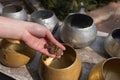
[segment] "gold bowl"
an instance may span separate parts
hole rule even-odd
[[[80,58],[78,57],[74,49],[68,45],[63,45],[66,47],[66,51],[65,49],[64,53],[60,59],[56,59],[56,58],[52,60],[50,60],[50,58],[44,55],[41,56],[38,69],[39,75],[42,80],[78,80],[80,76],[82,66]],[[46,62],[46,60],[50,61],[49,64],[49,66]]]
[[[91,70],[88,77],[88,80],[120,80],[120,58],[112,57],[114,58],[110,58],[103,61],[95,65]]]
[[[4,65],[10,67],[18,67],[22,66],[26,64],[33,58],[34,58],[35,54],[35,51],[30,48],[24,44],[23,43],[19,43],[21,42],[17,40],[11,40],[3,39],[1,42],[0,57],[0,62]]]

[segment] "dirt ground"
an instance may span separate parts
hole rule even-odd
[[[100,31],[107,32],[108,33],[112,31],[112,30],[116,28],[120,28],[120,2],[117,3],[114,2],[110,3],[111,4],[105,6],[101,8],[99,8],[96,10],[89,12],[88,15],[92,16],[96,24],[97,29]]]

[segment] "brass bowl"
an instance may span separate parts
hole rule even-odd
[[[39,75],[42,80],[78,80],[80,76],[82,64],[81,65],[81,61],[80,59],[77,55],[74,49],[71,47],[67,45],[63,45],[66,47],[66,51],[65,49],[64,53],[60,59],[53,59],[51,63],[50,61],[51,64],[47,65],[49,64],[46,64],[46,59],[47,61],[48,57],[44,55],[41,56],[38,69]]]
[[[31,60],[32,60],[33,57],[34,59],[35,53],[36,52],[24,44],[19,42],[20,41],[14,40],[15,41],[4,39],[1,41],[0,57],[0,62],[4,65],[10,67],[18,67],[22,66],[26,64]]]
[[[0,38],[0,43],[1,45],[2,38]]]
[[[120,64],[120,58],[112,57],[114,58],[110,58],[99,63],[94,66],[91,70],[88,77],[88,80],[120,80],[120,68],[119,70]]]

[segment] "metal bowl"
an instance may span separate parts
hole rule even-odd
[[[3,6],[1,2],[0,4],[0,15],[1,15],[3,10]]]
[[[40,11],[36,11],[31,14],[31,21],[41,24],[48,28],[51,32],[55,32],[54,31],[56,28],[58,24],[58,20],[55,14],[53,14],[55,13],[49,10],[38,10]]]
[[[50,58],[44,55],[41,56],[39,64],[39,68],[38,69],[39,75],[42,80],[78,80],[81,72],[81,68],[82,66],[80,58],[78,57],[75,51],[71,46],[67,45],[64,44],[65,48],[66,46],[66,51],[65,49],[64,53],[60,59],[55,59],[51,60],[53,61],[49,60],[50,62],[49,66],[46,62],[46,59],[47,61],[48,59]]]
[[[4,65],[10,67],[18,67],[22,66],[26,64],[31,60],[33,59],[35,55],[35,51],[30,48],[24,44],[19,42],[18,40],[11,40],[3,39],[1,42],[0,47],[1,45],[0,54],[0,62]]]
[[[60,34],[61,40],[66,43],[67,43],[75,48],[83,48],[87,46],[88,46],[93,43],[96,38],[97,32],[96,27],[94,23],[92,18],[89,16],[84,14],[76,13],[74,14],[72,14],[67,17],[64,22],[63,26],[61,27]]]
[[[28,18],[27,14],[23,7],[19,5],[11,4],[9,4],[3,7],[2,17],[3,16],[16,19],[22,20],[26,21]]]
[[[88,77],[88,80],[120,80],[120,68],[119,70],[120,64],[120,58],[117,58],[113,57],[115,58],[110,58],[99,63],[94,66],[91,70]]]
[[[107,53],[112,57],[120,57],[120,29],[115,29],[110,33],[109,34],[106,38],[104,43],[104,47]]]

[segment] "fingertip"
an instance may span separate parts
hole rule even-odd
[[[52,58],[55,58],[56,56],[57,55],[50,54],[46,55]]]
[[[61,58],[61,56],[56,56],[56,58]]]
[[[63,45],[63,50],[67,50],[66,49]]]
[[[63,44],[61,47],[62,50],[66,50],[65,46]]]

